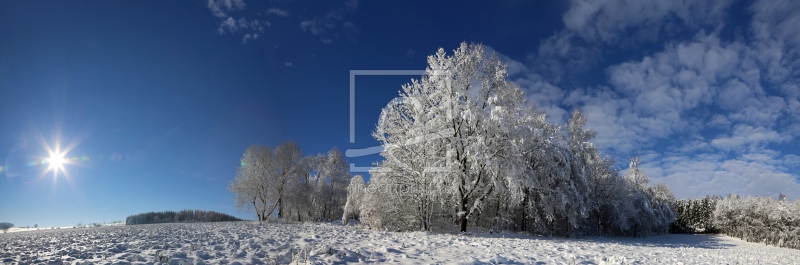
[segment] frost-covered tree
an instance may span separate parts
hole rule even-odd
[[[713,213],[716,207],[717,202],[723,198],[720,197],[707,196],[701,199],[688,199],[676,200],[674,208],[675,212],[677,218],[671,226],[671,233],[717,233],[718,231],[713,222]]]
[[[440,115],[445,115],[438,104],[440,100],[434,100],[430,97],[417,96],[413,97],[409,96],[396,98],[383,109],[373,136],[384,144],[383,156],[387,158],[370,174],[381,183],[374,186],[376,191],[393,198],[385,203],[411,205],[409,212],[402,215],[413,216],[413,220],[408,220],[407,225],[416,226],[422,230],[428,230],[434,202],[434,198],[438,193],[440,186],[434,186],[434,181],[450,174],[450,170],[445,137],[451,136],[450,132],[440,126],[433,126],[429,121]],[[435,93],[436,87],[408,84],[403,86],[403,90],[411,93],[427,95]],[[383,207],[398,208],[389,205]]]
[[[649,184],[650,179],[638,168],[639,160],[637,156],[630,160],[628,172],[625,178],[628,188],[628,198],[632,204],[632,213],[629,214],[630,230],[632,237],[666,233],[670,224],[676,219],[672,207],[674,197],[668,187],[662,184],[651,186]]]
[[[371,172],[370,182],[367,185],[361,212],[362,224],[372,228],[383,229],[397,231],[419,230],[419,227],[416,208],[409,196],[406,196],[408,187],[397,181],[403,179],[401,175],[389,170],[375,170]],[[379,162],[376,166],[380,169],[384,164]]]
[[[347,187],[349,183],[349,170],[348,165],[343,155],[338,149],[334,147],[326,154],[319,154],[314,158],[309,160],[311,171],[310,184],[313,191],[310,201],[313,208],[313,218],[318,219],[331,220],[342,216],[343,210],[347,197]]]
[[[274,154],[271,148],[263,146],[251,145],[244,153],[240,161],[240,166],[237,170],[235,178],[228,183],[228,190],[234,193],[234,201],[237,209],[247,211],[254,210],[259,221],[264,221],[272,211],[274,203],[271,192],[273,191],[273,179],[278,168]]]
[[[243,156],[235,178],[229,184],[228,189],[235,194],[234,199],[238,209],[255,210],[258,220],[263,221],[269,218],[305,220],[331,219],[340,217],[346,200],[346,190],[349,179],[347,164],[342,153],[337,148],[333,148],[328,154],[304,157],[303,152],[295,142],[287,141],[274,149],[255,145],[248,148]]]
[[[356,175],[351,179],[349,184],[347,188],[347,199],[343,211],[342,220],[342,224],[347,225],[349,220],[353,217],[358,218],[360,217],[366,191],[365,181],[361,175]]]
[[[465,232],[470,218],[480,210],[484,201],[494,192],[504,192],[498,189],[505,178],[516,178],[521,167],[511,162],[517,160],[509,158],[515,154],[517,139],[514,133],[519,123],[524,122],[524,97],[519,87],[507,80],[506,66],[494,54],[488,55],[482,45],[464,43],[451,55],[447,55],[443,48],[434,55],[428,57],[427,75],[405,86],[400,93],[403,103],[392,105],[379,120],[374,137],[386,147],[381,154],[385,159],[383,170],[400,168],[399,172],[387,173],[387,176],[402,176],[407,173],[417,175],[419,179],[430,180],[442,195],[441,199],[452,206],[461,232]],[[407,163],[406,157],[416,156],[429,162],[422,165]],[[423,145],[424,150],[417,150],[412,145]],[[426,174],[431,171],[439,171],[434,174]]]
[[[574,225],[567,216],[566,209],[571,206],[576,194],[570,181],[570,153],[560,127],[547,123],[545,114],[539,113],[532,109],[529,114],[533,116],[523,131],[519,133],[523,136],[518,157],[522,159],[523,170],[518,178],[512,180],[518,182],[517,186],[522,190],[521,202],[523,215],[520,221],[522,230],[538,234],[554,234],[556,230],[568,231],[568,226]],[[510,202],[519,201],[519,197]],[[514,183],[509,183],[512,188]]]
[[[721,232],[731,236],[738,237],[750,242],[755,242],[784,247],[800,249],[800,212],[800,199],[789,202],[787,198],[780,201],[770,197],[752,197],[742,198],[733,194],[727,198],[719,200],[714,211],[714,224]]]
[[[334,147],[326,154],[309,155],[296,160],[294,174],[289,178],[285,195],[284,214],[283,218],[293,219],[298,221],[309,220],[330,220],[340,218],[347,198],[347,186],[349,182],[348,164],[340,151]]]
[[[277,166],[277,170],[274,175],[273,184],[270,186],[272,190],[272,200],[276,202],[273,206],[274,209],[270,209],[270,213],[277,208],[277,218],[284,218],[284,200],[295,181],[305,175],[306,168],[302,161],[303,154],[299,146],[293,141],[288,141],[275,148],[275,162]]]
[[[589,201],[590,214],[587,222],[587,229],[589,234],[600,235],[623,235],[626,231],[630,229],[628,221],[631,217],[633,210],[633,206],[631,202],[628,198],[628,188],[624,179],[619,176],[619,170],[613,167],[614,161],[607,157],[593,161],[593,174],[589,176],[590,190],[590,203]]]

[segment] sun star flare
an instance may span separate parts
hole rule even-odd
[[[52,152],[47,160],[47,162],[49,165],[49,169],[51,169],[57,172],[59,171],[63,171],[66,160],[63,153],[57,152]]]

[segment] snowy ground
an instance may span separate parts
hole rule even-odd
[[[609,238],[557,239],[526,236],[513,233],[478,233],[470,236],[416,232],[412,233],[377,232],[350,226],[345,227],[331,224],[260,224],[252,222],[232,222],[225,223],[172,224],[45,230],[0,234],[0,262],[5,264],[152,264],[162,261],[171,264],[268,264],[305,263],[310,264],[351,263],[454,264],[484,264],[501,263],[524,264],[800,264],[800,250],[784,249],[746,242],[725,236],[705,235],[670,235],[646,238]]]

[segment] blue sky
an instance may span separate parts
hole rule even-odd
[[[453,50],[463,41],[483,43],[498,53],[509,64],[510,77],[526,91],[529,101],[549,113],[551,122],[562,124],[572,108],[581,108],[589,119],[588,126],[599,133],[595,143],[623,166],[630,156],[641,156],[643,168],[653,181],[667,183],[678,198],[731,194],[800,197],[800,87],[800,33],[800,4],[795,1],[534,1],[450,3],[421,1],[325,2],[212,0],[208,1],[143,2],[93,1],[70,2],[0,1],[0,210],[0,220],[17,224],[49,226],[122,220],[128,215],[150,211],[193,209],[214,210],[250,219],[252,215],[237,212],[225,184],[233,178],[241,154],[249,144],[276,145],[290,138],[298,142],[307,154],[322,153],[335,146],[344,151],[377,145],[370,135],[380,111],[412,76],[362,76],[356,78],[355,143],[350,143],[350,70],[424,70],[426,57],[440,47]],[[44,146],[55,146],[60,139],[62,150],[73,142],[65,172],[54,176],[41,162],[48,155]],[[348,158],[357,166],[369,166],[379,155]]]

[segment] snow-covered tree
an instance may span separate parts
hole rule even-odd
[[[361,212],[362,224],[372,228],[383,229],[397,231],[418,230],[420,226],[418,223],[417,209],[407,192],[410,187],[398,181],[404,180],[401,175],[389,170],[376,170],[371,172],[371,176],[363,199],[364,201]],[[384,164],[379,162],[376,166],[380,169]]]
[[[628,222],[629,216],[632,211],[632,205],[627,197],[627,186],[623,178],[620,177],[618,169],[614,168],[614,161],[606,156],[595,160],[591,163],[593,174],[587,175],[590,188],[590,198],[588,203],[589,213],[587,220],[587,233],[597,235],[620,235],[629,229]]]
[[[312,174],[310,180],[314,191],[311,198],[311,206],[315,208],[313,218],[318,219],[331,220],[342,215],[343,207],[346,202],[347,196],[347,187],[349,183],[349,170],[348,165],[343,155],[338,149],[334,147],[326,154],[321,154],[310,160],[310,166]]]
[[[277,168],[277,172],[275,172],[272,188],[272,199],[276,202],[273,207],[277,210],[277,218],[284,218],[284,200],[293,183],[298,179],[306,174],[304,165],[302,159],[302,151],[298,145],[293,141],[288,141],[275,148],[275,157]],[[269,212],[273,212],[271,208]]]
[[[717,233],[718,231],[713,222],[713,213],[716,207],[717,202],[723,198],[720,197],[707,196],[701,199],[687,199],[677,200],[674,207],[675,213],[677,218],[671,227],[671,233]]]
[[[354,217],[359,218],[360,217],[366,191],[365,181],[361,175],[356,175],[351,179],[349,184],[347,188],[347,199],[344,208],[344,212],[342,216],[342,224],[347,225],[350,218]]]
[[[263,146],[253,145],[247,148],[240,161],[240,166],[237,170],[234,180],[228,183],[228,190],[234,193],[234,201],[237,208],[249,212],[250,209],[254,210],[259,221],[263,221],[267,218],[274,208],[276,204],[273,199],[274,195],[272,193],[274,186],[273,179],[277,172],[278,168],[277,161],[271,148]]]
[[[410,212],[405,214],[416,218],[409,223],[418,224],[420,230],[428,230],[435,197],[439,188],[434,186],[434,181],[450,174],[450,170],[445,137],[450,136],[450,132],[440,126],[433,126],[429,121],[440,115],[444,115],[441,108],[438,104],[439,100],[421,96],[413,96],[409,94],[405,97],[396,98],[383,109],[376,129],[373,136],[385,145],[382,154],[386,159],[370,174],[383,182],[374,188],[381,188],[377,192],[388,192],[393,194],[383,194],[394,198],[386,203],[412,205]],[[436,87],[408,84],[403,86],[403,91],[416,91],[411,93],[426,95],[436,93]]]
[[[629,219],[632,236],[645,236],[655,234],[667,233],[670,224],[676,219],[672,209],[672,205],[674,198],[669,188],[662,184],[651,187],[649,184],[650,179],[643,172],[638,169],[639,159],[635,157],[630,160],[628,172],[625,179],[629,189],[628,198],[632,204],[632,212]]]
[[[299,221],[307,220],[331,219],[340,217],[347,197],[346,189],[350,179],[347,164],[342,153],[335,147],[326,154],[304,157],[301,148],[293,141],[288,141],[273,149],[266,147],[254,145],[246,150],[241,160],[241,164],[233,181],[229,182],[228,189],[235,194],[234,201],[239,210],[255,210],[258,220],[262,221],[269,218],[290,219]]]
[[[401,176],[407,173],[416,175],[416,179],[430,179],[442,194],[442,199],[452,206],[461,232],[466,231],[469,219],[480,210],[485,199],[497,189],[504,178],[516,178],[521,167],[510,162],[518,140],[513,132],[518,124],[524,121],[524,97],[519,87],[507,80],[506,66],[494,54],[488,55],[482,45],[462,43],[449,57],[443,49],[428,58],[427,75],[403,87],[399,97],[403,99],[403,104],[395,104],[386,108],[373,136],[385,146],[382,156],[386,159],[383,170],[401,167],[400,171],[388,175]],[[429,162],[424,164],[406,163],[412,155]],[[431,175],[425,171],[440,171]],[[414,145],[424,145],[420,148],[409,147]]]
[[[714,211],[714,225],[722,232],[728,235],[741,238],[750,242],[755,242],[784,247],[800,249],[800,212],[800,199],[789,202],[787,198],[780,201],[770,197],[752,197],[742,198],[733,194],[727,198],[719,200]]]

